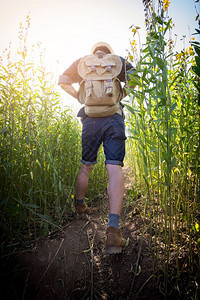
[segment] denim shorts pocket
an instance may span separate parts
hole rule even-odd
[[[112,139],[119,140],[125,140],[127,139],[125,133],[125,125],[123,121],[116,123],[113,125],[113,128]]]

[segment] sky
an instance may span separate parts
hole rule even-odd
[[[131,30],[129,29],[132,24],[141,27],[140,32],[141,43],[145,42],[144,8],[141,0],[103,0],[99,1],[93,0],[0,0],[0,57],[3,50],[8,46],[11,40],[11,50],[16,50],[19,46],[18,34],[20,22],[25,23],[26,17],[29,14],[31,19],[28,40],[31,45],[39,42],[45,50],[46,62],[50,71],[54,72],[56,76],[62,73],[73,61],[82,56],[90,53],[92,46],[97,42],[104,41],[110,44],[116,54],[123,56],[127,56],[127,49],[130,49],[129,41],[131,37]],[[187,35],[186,42],[190,39],[190,34],[194,32],[197,27],[197,22],[195,22],[196,13],[194,7],[194,0],[171,0],[168,12],[170,16],[175,24],[174,33],[178,35],[177,40],[177,50],[182,49],[182,42],[180,40],[183,35]]]

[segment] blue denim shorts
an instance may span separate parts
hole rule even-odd
[[[103,147],[105,156],[105,164],[110,164],[119,165],[123,166],[123,161],[125,154],[125,139],[126,141],[124,118],[120,114],[116,113],[114,115],[106,117],[100,118],[93,118],[86,116],[82,122],[83,125],[82,130],[82,160],[81,160],[84,164],[88,164],[92,165],[97,162],[97,156],[100,145],[103,143]]]

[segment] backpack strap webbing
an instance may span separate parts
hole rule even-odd
[[[86,97],[89,97],[91,95],[92,91],[92,84],[90,79],[88,79],[88,81],[87,79],[85,83],[86,93]]]
[[[106,84],[106,94],[111,94],[112,96],[113,88],[113,83],[112,79],[107,79],[106,82],[105,86]]]

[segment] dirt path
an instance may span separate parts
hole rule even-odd
[[[104,247],[105,239],[106,220],[108,212],[108,203],[106,194],[102,199],[93,203],[92,214],[78,219],[74,218],[68,225],[64,227],[62,232],[55,232],[47,238],[43,238],[39,240],[33,249],[18,254],[14,269],[12,270],[11,275],[0,292],[5,295],[5,299],[53,300],[76,299],[161,299],[154,291],[153,286],[152,263],[148,241],[141,237],[143,221],[132,205],[128,209],[124,207],[122,215],[122,232],[124,237],[127,241],[127,246],[122,254],[106,256]],[[126,185],[126,189],[130,189],[129,172],[126,168],[124,172]]]

